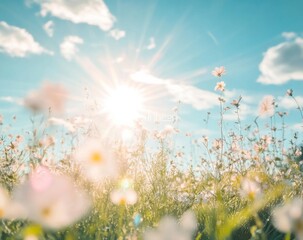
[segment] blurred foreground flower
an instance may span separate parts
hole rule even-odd
[[[137,194],[134,190],[130,189],[117,189],[119,190],[113,190],[110,196],[112,202],[117,205],[125,205],[125,204],[129,205],[133,205],[137,202],[138,196],[137,198]]]
[[[74,156],[75,160],[81,165],[83,172],[88,179],[95,182],[103,180],[106,178],[111,178],[117,176],[118,172],[118,168],[117,165],[116,160],[113,155],[106,147],[107,146],[102,145],[101,141],[97,139],[90,139],[85,142],[85,145],[79,147]]]
[[[181,217],[179,223],[176,218],[168,216],[162,218],[157,229],[155,229],[147,230],[144,234],[144,240],[190,240],[192,239],[194,234],[197,229],[197,220],[195,215],[191,210],[187,210]]]
[[[263,98],[259,106],[259,116],[262,117],[269,117],[273,116],[275,112],[275,108],[274,97],[270,95],[268,95]]]
[[[260,198],[262,195],[262,191],[261,187],[259,183],[253,180],[247,179],[249,178],[244,178],[241,183],[240,195],[245,198],[247,198],[251,200],[254,200]]]
[[[49,171],[48,168],[40,166],[35,169],[31,174],[28,180],[15,189],[13,196],[16,201],[21,203],[26,210],[28,219],[36,222],[47,228],[54,229],[60,229],[68,226],[76,222],[87,213],[90,207],[90,202],[88,196],[82,191],[74,186],[72,180],[66,177],[54,174]]]
[[[0,187],[0,219],[8,219],[12,220],[16,218],[20,218],[24,217],[24,212],[22,206],[16,202],[11,199],[8,193],[4,188]]]
[[[64,109],[65,99],[66,101],[67,96],[67,92],[65,88],[60,84],[45,82],[40,89],[32,91],[25,97],[24,101],[24,105],[28,108],[34,112],[41,112],[46,113],[50,111],[55,114],[61,113]]]
[[[295,198],[295,199],[285,205],[281,207],[276,208],[273,212],[273,223],[274,225],[279,231],[287,233],[292,232],[296,234],[296,239],[299,240],[303,240],[303,200],[298,198]]]
[[[43,137],[43,138],[39,140],[39,147],[43,147],[48,148],[46,147],[53,146],[55,143],[55,138],[52,136],[47,136]]]
[[[225,74],[226,74],[226,71],[224,66],[220,66],[222,67],[214,67],[216,68],[212,71],[212,75],[217,76],[215,77],[220,77]]]

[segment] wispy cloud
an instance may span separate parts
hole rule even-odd
[[[12,26],[1,20],[0,25],[0,52],[3,52],[13,57],[24,57],[30,54],[43,54],[41,53],[53,54],[52,52],[45,49],[38,43],[34,40],[33,36],[24,29],[14,26]]]
[[[293,99],[288,96],[284,96],[282,97],[278,97],[277,99],[277,103],[279,107],[286,109],[294,109],[298,107],[297,103]],[[296,100],[300,106],[303,106],[303,96],[295,96]]]
[[[194,86],[182,84],[173,84],[169,83],[171,84],[166,84],[168,91],[173,97],[175,101],[180,101],[183,103],[191,105],[194,109],[201,110],[210,109],[214,107],[219,105],[219,100],[218,102],[219,95],[216,94],[212,92],[198,88]]]
[[[261,74],[257,81],[264,84],[283,84],[291,80],[303,80],[303,38],[298,37],[294,39],[286,41],[270,48],[265,52],[263,59],[259,67]]]
[[[298,123],[291,125],[290,128],[295,131],[303,132],[303,123]]]
[[[253,115],[256,113],[256,109],[255,109],[250,105],[249,105],[246,103],[242,102],[240,105],[238,110],[238,114],[236,112],[236,110],[233,106],[228,113],[224,114],[224,119],[230,121],[237,121],[238,119],[238,115],[239,115],[240,120],[245,120],[248,116]]]
[[[54,33],[54,25],[53,21],[50,21],[46,22],[43,26],[44,31],[46,32],[49,37],[52,37]]]
[[[126,36],[126,32],[123,30],[116,29],[112,29],[110,32],[110,36],[114,38],[115,40],[119,40],[124,37]]]
[[[162,79],[152,75],[148,71],[142,70],[131,74],[131,80],[142,83],[146,84],[159,85],[163,85],[166,89],[168,93],[172,98],[176,102],[180,101],[183,103],[191,105],[194,108],[198,110],[209,109],[220,104],[218,100],[219,96],[215,93],[205,90],[199,88],[188,84],[173,83],[173,81],[168,79]]]
[[[210,38],[212,39],[215,44],[215,45],[219,45],[219,42],[212,32],[208,31],[207,33]]]
[[[51,126],[61,126],[65,128],[69,131],[71,132],[75,132],[76,129],[75,128],[73,124],[66,120],[59,118],[58,118],[53,117],[48,119],[48,124]]]
[[[294,32],[283,32],[282,35],[285,39],[293,39],[297,37],[297,34]]]
[[[0,101],[4,102],[11,103],[22,106],[24,105],[24,103],[23,99],[10,96],[3,96],[5,97],[0,97]]]
[[[65,37],[63,42],[61,43],[60,48],[61,53],[64,58],[68,60],[71,60],[75,55],[78,51],[78,49],[77,45],[82,44],[84,40],[77,36],[68,36],[66,37]]]
[[[45,0],[29,0],[36,3],[40,5],[41,9],[40,14],[43,16],[50,14],[61,19],[68,20],[74,23],[85,23],[91,25],[98,26],[101,30],[107,31],[111,29],[115,21],[115,17],[111,13],[106,5],[103,0],[84,0],[86,1],[79,0],[75,1],[65,0],[51,0],[53,1]]]
[[[152,75],[146,70],[140,70],[136,72],[135,72],[130,75],[131,79],[137,82],[139,82],[147,84],[158,84],[156,85],[162,84],[166,84],[166,81],[160,78],[158,78]]]

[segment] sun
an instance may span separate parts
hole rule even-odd
[[[120,126],[125,125],[127,126],[132,124],[141,117],[142,117],[143,105],[144,100],[139,90],[135,88],[128,86],[120,86],[110,90],[109,95],[105,98],[104,107],[104,111],[108,116],[111,121],[115,124]]]

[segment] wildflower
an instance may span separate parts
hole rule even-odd
[[[219,67],[214,67],[216,68],[212,71],[212,75],[217,76],[215,77],[220,77],[226,73],[225,67],[223,66]]]
[[[240,102],[242,99],[241,95],[238,100],[234,99],[231,103],[231,105],[236,106],[234,107],[239,108],[240,104]]]
[[[222,80],[220,83],[219,81],[216,85],[215,90],[218,91],[222,91],[222,93],[225,89],[225,84]]]
[[[42,147],[46,147],[46,148],[50,146],[53,146],[55,143],[55,138],[51,136],[49,136],[42,138],[39,142],[39,146]]]
[[[65,101],[67,96],[67,92],[63,86],[59,84],[49,83],[44,83],[44,85],[39,89],[31,92],[25,97],[24,101],[24,105],[28,108],[34,112],[47,112],[50,110],[54,113],[59,113],[63,111]]]
[[[110,197],[112,202],[117,205],[134,205],[137,201],[138,197],[136,192],[134,190],[130,189],[120,189],[112,191]]]
[[[292,97],[293,95],[293,90],[292,89],[288,89],[286,93],[286,95]]]
[[[267,135],[263,135],[261,138],[264,143],[267,144],[271,144],[272,140],[272,137]]]
[[[288,114],[286,113],[288,112],[283,112],[279,111],[278,114],[281,118],[282,117]]]
[[[46,167],[37,167],[31,174],[28,180],[14,190],[14,199],[22,204],[22,205],[27,211],[28,219],[36,222],[47,228],[54,229],[60,229],[68,226],[79,220],[82,216],[86,214],[90,206],[90,201],[84,192],[74,186],[73,181],[66,177],[53,174]]]
[[[3,117],[4,116],[0,115],[0,125],[3,125]]]
[[[273,223],[274,225],[279,231],[287,233],[289,232],[293,232],[295,233],[298,240],[302,240],[303,238],[303,203],[302,199],[296,198],[290,202],[284,205],[285,206],[278,207],[274,210],[272,215],[273,217]]]
[[[188,210],[181,216],[180,220],[180,224],[184,230],[188,231],[189,232],[195,232],[197,229],[197,219],[193,211],[189,210]]]
[[[207,145],[209,140],[207,136],[203,135],[202,138],[202,143],[205,145]]]
[[[115,160],[111,153],[106,146],[102,145],[100,141],[96,139],[91,139],[86,141],[85,145],[82,146],[77,149],[74,158],[82,167],[83,172],[88,179],[92,181],[100,181],[117,175],[117,165]]]
[[[221,139],[215,139],[213,142],[212,146],[215,150],[219,150],[222,146],[223,144],[221,143],[223,143]]]
[[[302,155],[302,151],[300,149],[296,149],[295,154],[295,156],[300,157]]]
[[[241,196],[249,199],[252,200],[256,199],[261,197],[262,193],[262,191],[261,187],[259,183],[253,180],[247,179],[249,178],[244,178],[241,183],[241,187],[240,194]]]
[[[19,135],[16,136],[16,141],[17,143],[21,143],[23,141],[23,137]]]
[[[238,152],[240,149],[238,143],[239,142],[233,141],[231,145],[231,151],[234,152]]]
[[[156,240],[154,239],[161,240],[191,240],[197,228],[197,221],[195,216],[193,212],[189,210],[182,215],[179,222],[178,222],[176,218],[170,216],[166,216],[161,219],[159,223],[159,225],[157,229],[151,229],[147,230],[144,234],[144,240]]]
[[[178,133],[178,130],[172,126],[170,125],[166,125],[164,129],[158,133],[158,137],[161,139],[163,139],[168,136],[171,135],[176,134],[174,133]]]
[[[6,215],[6,211],[8,208],[10,202],[9,197],[9,196],[6,190],[2,188],[0,188],[0,218],[4,218]]]
[[[264,97],[259,106],[259,113],[260,117],[270,117],[274,115],[275,111],[274,100],[273,96],[269,95]]]

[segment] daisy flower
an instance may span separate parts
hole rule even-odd
[[[107,146],[103,145],[101,141],[97,139],[89,139],[80,147],[76,151],[74,158],[80,165],[84,174],[88,180],[95,182],[101,181],[107,178],[111,178],[117,176],[118,172],[118,169],[116,161],[112,153],[109,151]]]
[[[275,112],[275,108],[274,97],[270,95],[268,95],[263,98],[259,106],[259,116],[262,117],[269,117],[273,116]]]
[[[117,205],[134,205],[137,201],[138,197],[136,192],[132,189],[119,189],[111,192],[110,197],[112,202]]]
[[[24,217],[24,210],[21,205],[20,205],[11,199],[7,190],[1,187],[0,188],[0,219],[9,219],[14,220],[12,219],[20,218]]]
[[[26,209],[28,219],[40,224],[46,228],[53,229],[59,229],[64,228],[74,223],[84,216],[88,211],[90,207],[90,201],[87,195],[82,191],[74,186],[73,180],[64,176],[56,175],[52,173],[45,167],[37,167],[30,175],[29,179],[14,190],[13,197],[18,202]]]
[[[244,178],[242,182],[241,183],[240,195],[243,197],[247,198],[251,200],[253,200],[261,197],[262,195],[262,191],[261,187],[259,183],[253,180],[247,179],[249,178]]]
[[[219,82],[216,84],[215,91],[219,91],[223,92],[225,90],[225,86],[226,86],[224,82],[222,81],[220,82]]]
[[[216,68],[212,71],[212,75],[217,76],[215,77],[220,77],[225,74],[226,74],[226,70],[224,66],[219,66],[221,67],[214,67]]]
[[[291,232],[295,233],[296,237],[296,239],[301,240],[303,240],[303,200],[299,198],[295,198],[295,199],[281,207],[277,207],[273,212],[272,217],[273,215],[273,223],[274,225],[279,231],[287,233]]]
[[[60,84],[56,84],[47,82],[43,84],[43,85],[40,89],[32,91],[25,97],[24,101],[24,105],[28,108],[34,112],[42,112],[46,113],[51,110],[53,114],[54,113],[60,113],[64,110],[64,106],[67,96],[67,92],[65,88]]]
[[[144,234],[144,240],[189,240],[193,239],[193,236],[197,229],[197,220],[195,215],[191,210],[187,210],[181,217],[179,221],[175,218],[170,216],[166,216],[161,219],[157,228],[147,230]]]

